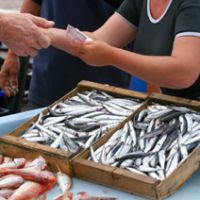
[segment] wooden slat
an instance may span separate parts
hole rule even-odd
[[[77,158],[73,163],[73,167],[75,176],[82,179],[93,182],[110,186],[114,186],[113,182],[112,173],[115,168],[108,166],[105,165],[103,166],[97,163],[94,163],[94,162],[79,158]]]
[[[177,105],[184,106],[191,108],[193,108],[199,111],[200,111],[200,101],[197,101],[183,98],[167,95],[162,94],[158,93],[152,93],[149,97],[150,100],[156,102],[160,103],[165,102],[167,104]]]
[[[72,171],[69,159],[67,156],[62,155],[58,153],[53,153],[50,151],[45,151],[47,150],[42,151],[42,150],[38,148],[37,149],[35,144],[29,144],[25,143],[15,142],[16,138],[11,136],[6,137],[8,138],[1,138],[0,145],[0,147],[2,150],[4,152],[8,155],[12,157],[24,157],[31,160],[41,155],[43,157],[44,157],[48,164],[51,169],[52,170],[57,172],[59,168],[62,172],[68,173],[66,174],[72,175]]]
[[[144,99],[148,98],[147,97],[147,94],[134,91],[130,90],[117,87],[111,86],[107,84],[93,83],[95,82],[85,81],[81,81],[78,85],[78,87],[86,89],[89,88],[87,89],[92,89],[101,90],[105,92],[109,92],[108,93],[120,96],[127,96],[135,98]]]
[[[167,197],[177,191],[199,168],[200,160],[199,156],[200,148],[200,147],[199,147],[195,149],[183,163],[179,164],[179,165],[175,171],[164,180],[157,186],[158,197],[162,199]]]
[[[148,176],[144,176],[134,173],[128,171],[123,169],[117,168],[113,173],[113,186],[117,188],[121,189],[127,192],[131,193],[148,198],[149,199],[157,199],[156,185],[158,184],[158,181]]]
[[[156,185],[156,181],[149,177],[144,178],[144,177],[139,175],[127,172],[125,170],[121,170],[114,167],[103,165],[86,160],[85,159],[77,158],[73,163],[73,167],[75,176],[82,179],[96,183],[105,185],[110,187],[119,189],[127,192],[132,193],[152,199],[156,199],[156,191],[155,187]]]

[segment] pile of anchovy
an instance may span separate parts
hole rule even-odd
[[[123,128],[114,133],[110,139],[104,145],[99,147],[95,152],[92,146],[90,149],[90,155],[89,160],[93,160],[95,162],[123,168],[135,173],[150,176],[158,180],[163,180],[175,170],[180,162],[182,162],[187,158],[189,153],[200,144],[200,114],[194,111],[184,107],[168,106],[153,104],[155,105],[150,105],[146,108],[135,114],[133,118],[125,124]]]
[[[137,99],[119,98],[114,97],[102,91],[92,90],[94,91],[86,91],[79,93],[75,96],[62,102],[58,103],[49,109],[49,112],[45,115],[40,114],[39,118],[27,131],[23,133],[21,137],[29,141],[34,142],[40,143],[55,148],[61,149],[68,152],[72,153],[76,153],[83,149],[87,148],[105,134],[109,130],[117,125],[124,120],[136,110],[141,104],[141,100]]]

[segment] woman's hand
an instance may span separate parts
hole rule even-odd
[[[0,74],[0,86],[4,92],[6,96],[15,96],[18,91],[18,74],[20,67],[19,57],[15,55],[12,51],[9,51],[9,52],[3,64]]]
[[[104,42],[96,40],[94,40],[92,41],[83,43],[73,42],[72,45],[75,51],[75,55],[89,65],[95,66],[99,66],[112,65],[112,54],[115,49],[115,47],[113,47]]]

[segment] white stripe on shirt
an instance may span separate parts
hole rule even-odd
[[[179,33],[174,37],[177,38],[187,36],[191,36],[200,37],[200,32],[181,32],[183,33]]]

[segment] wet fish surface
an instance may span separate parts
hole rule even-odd
[[[200,143],[200,113],[194,110],[187,108],[168,105],[161,105],[154,103],[141,110],[136,112],[131,120],[125,124],[123,128],[114,133],[107,142],[94,151],[92,145],[90,148],[90,156],[88,159],[98,163],[123,168],[131,172],[144,175],[145,176],[150,176],[158,180],[163,180],[173,172],[188,156]]]
[[[51,146],[49,147],[60,149],[70,153],[74,154],[80,151],[89,147],[93,144],[100,138],[106,134],[109,130],[115,127],[133,113],[142,103],[140,99],[137,99],[125,97],[115,97],[101,91],[93,90],[91,91],[85,91],[77,93],[76,95],[62,102],[59,102],[50,108],[48,113],[44,115],[41,113],[37,120],[26,132],[22,133],[21,137],[29,141],[46,145]]]

